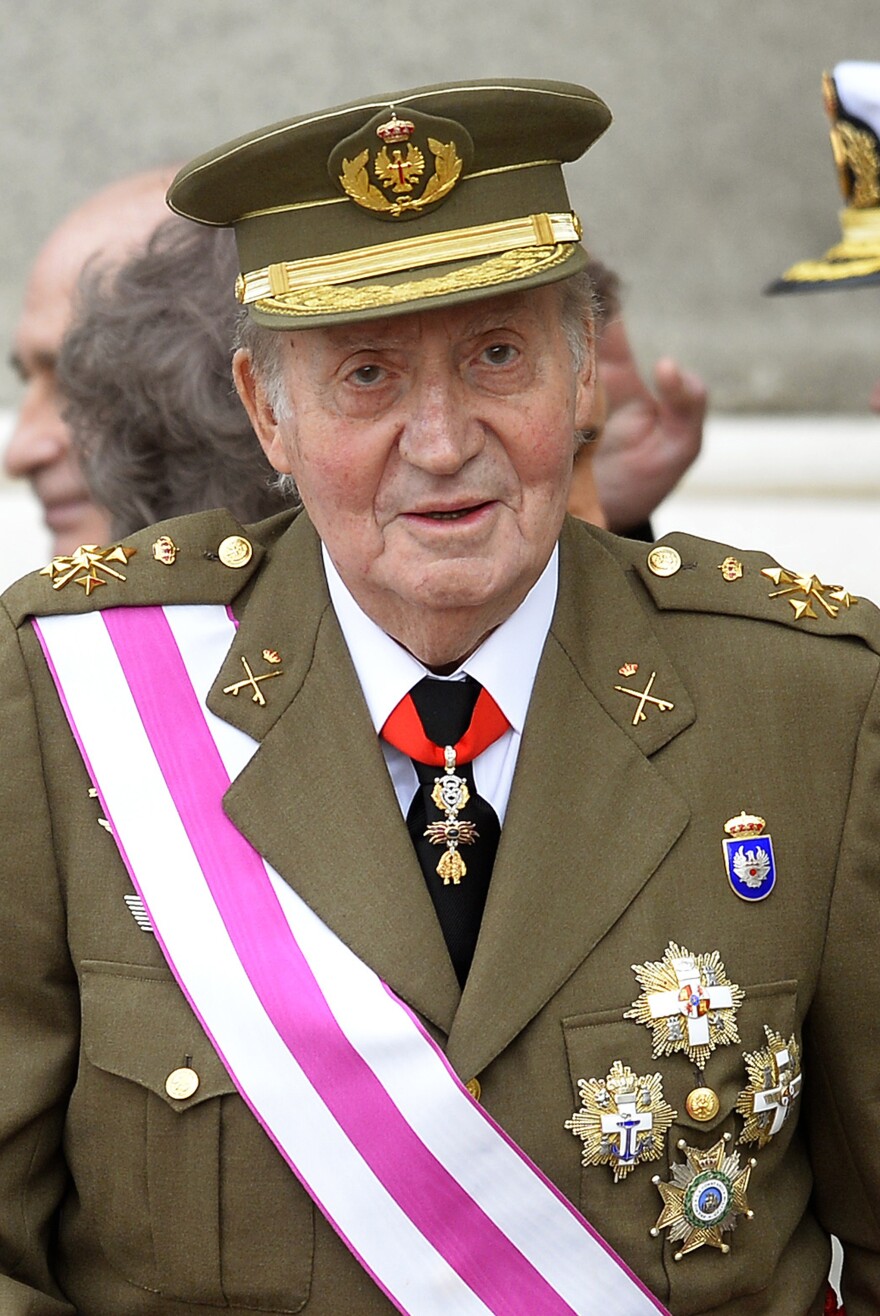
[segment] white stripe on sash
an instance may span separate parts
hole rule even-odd
[[[472,1099],[414,1016],[253,850],[222,812],[222,794],[257,749],[254,741],[205,709],[205,698],[233,640],[234,624],[222,606],[115,609],[76,617],[51,617],[35,623],[73,729],[130,873],[177,979],[246,1102],[337,1232],[400,1311],[425,1316],[569,1316],[646,1316],[666,1310]]]

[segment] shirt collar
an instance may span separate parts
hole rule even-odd
[[[555,607],[558,583],[558,545],[541,575],[519,606],[448,679],[456,679],[466,672],[487,689],[517,733],[522,733],[537,669]],[[358,677],[377,734],[397,704],[419,680],[430,673],[423,664],[382,630],[360,607],[346,587],[322,543],[322,555],[330,597]]]

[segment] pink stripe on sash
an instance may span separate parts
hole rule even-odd
[[[427,1148],[395,1106],[379,1080],[342,1032],[287,923],[260,857],[222,812],[222,796],[230,781],[161,608],[111,609],[102,614],[157,760],[228,933],[258,997],[289,1050],[374,1174],[421,1232],[487,1306],[499,1316],[574,1316],[571,1308]]]

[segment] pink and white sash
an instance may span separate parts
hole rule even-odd
[[[234,623],[221,605],[110,609],[85,615],[42,618],[34,622],[72,728],[129,872],[152,921],[170,968],[245,1101],[330,1223],[398,1310],[420,1316],[605,1316],[654,1316],[667,1310],[471,1097],[412,1013],[314,914],[225,817],[221,797],[256,749],[255,741],[207,711],[206,696],[234,638]]]

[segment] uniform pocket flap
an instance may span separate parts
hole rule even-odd
[[[81,987],[83,1050],[91,1065],[148,1089],[173,1109],[183,1111],[210,1098],[237,1090],[178,986],[165,969],[114,963],[93,962],[84,964]]]

